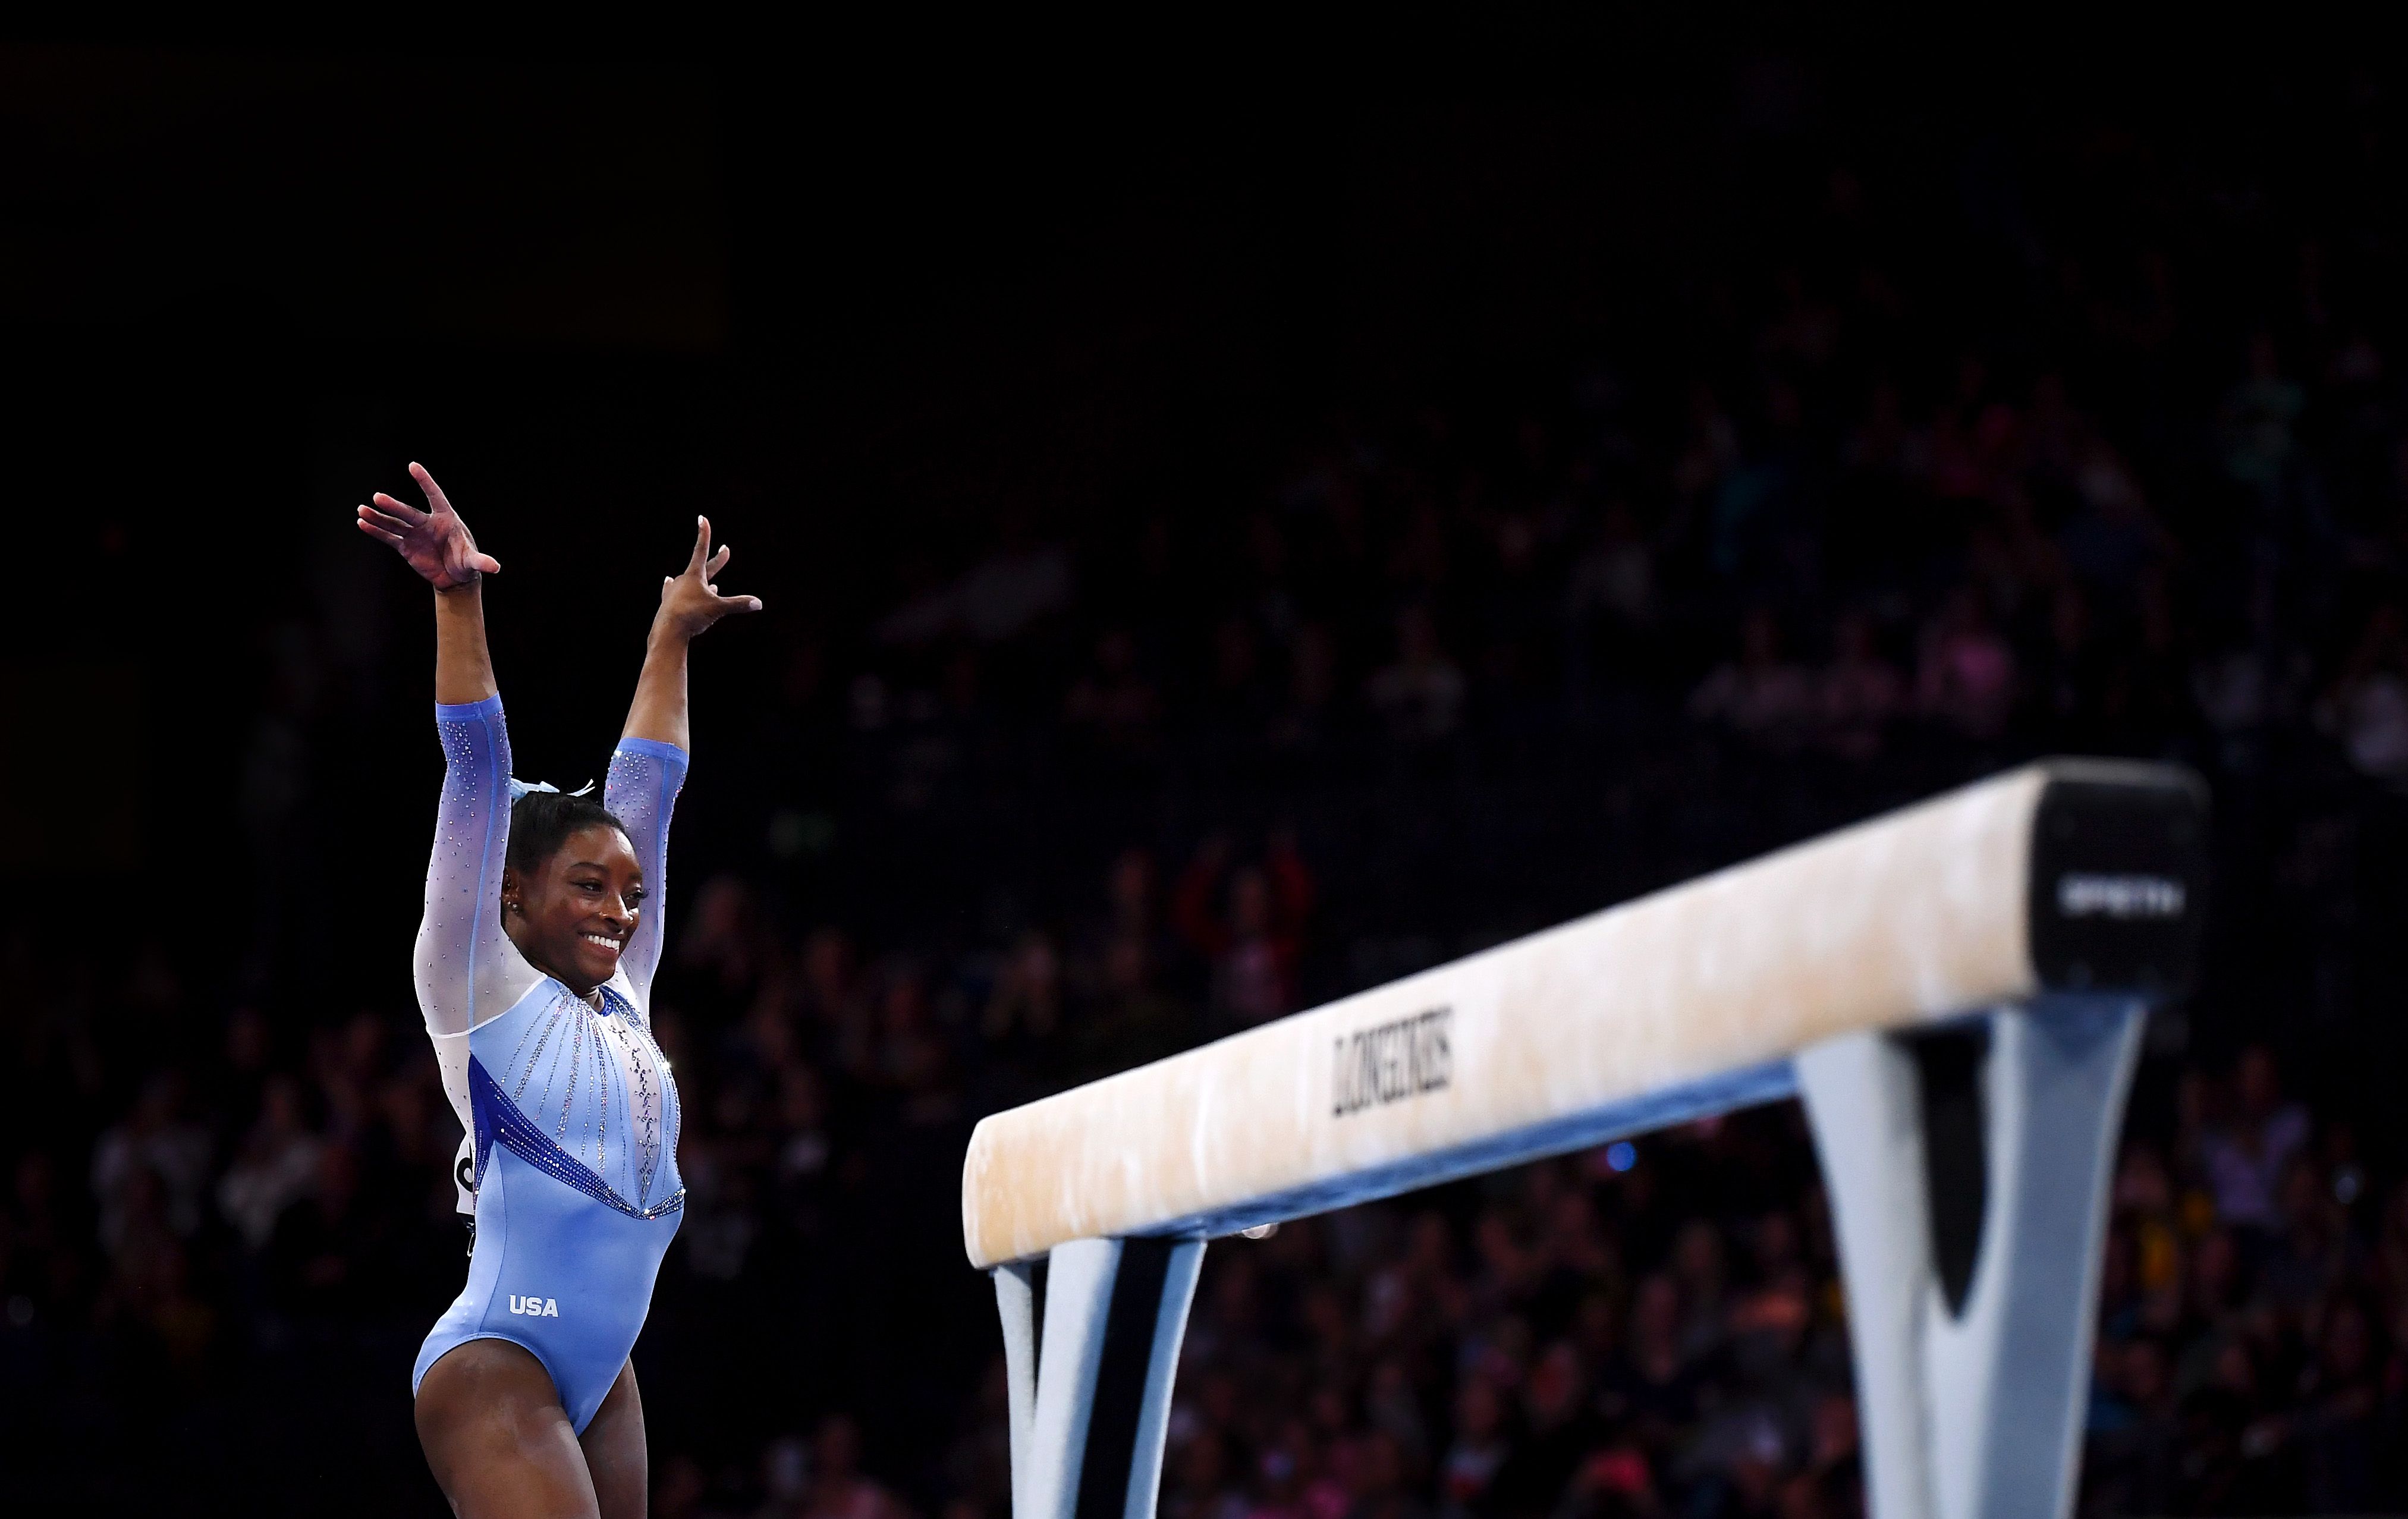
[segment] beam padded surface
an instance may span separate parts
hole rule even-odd
[[[1641,1117],[1785,1091],[1786,1060],[1803,1048],[1848,1032],[1905,1026],[2027,996],[2041,989],[2031,952],[2035,816],[2053,781],[2190,795],[2196,782],[2167,767],[2063,762],[2027,767],[1769,856],[982,1121],[966,1155],[962,1208],[967,1254],[980,1268],[1035,1256],[1068,1240],[1215,1231],[1377,1196],[1641,1126]],[[2165,895],[2101,888],[2069,901],[2150,904]]]

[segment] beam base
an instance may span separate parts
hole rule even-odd
[[[1875,1519],[2064,1519],[2071,1508],[2114,1154],[2145,1015],[2145,1003],[2128,996],[2049,996],[1928,1034],[1850,1034],[1798,1056],[1799,1082],[1827,1181],[1848,1296],[1852,1348],[1866,1451],[1869,1507]]]
[[[1056,1246],[1043,1261],[1010,1264],[993,1270],[1006,1348],[1014,1519],[1152,1519],[1155,1512],[1173,1379],[1205,1245],[1201,1239],[1083,1239]]]

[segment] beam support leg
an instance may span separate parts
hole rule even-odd
[[[1029,1466],[1036,1397],[1038,1355],[1037,1289],[1041,1267],[1034,1261],[1008,1264],[991,1270],[1002,1327],[1006,1358],[1009,1453],[1013,1519],[1024,1519],[1028,1511],[1024,1487]]]
[[[1178,1354],[1200,1266],[1204,1241],[1197,1240],[1078,1240],[1054,1248],[1045,1262],[1005,1266],[993,1271],[1004,1332],[1009,1392],[1013,1519],[1154,1519]]]
[[[1829,1041],[1797,1057],[1798,1079],[1824,1170],[1848,1294],[1852,1347],[1867,1452],[1868,1495],[1873,1519],[2062,1519],[2071,1511],[2114,1152],[2146,1010],[2133,998],[2051,996],[1945,1030],[1909,1036],[1859,1034]]]

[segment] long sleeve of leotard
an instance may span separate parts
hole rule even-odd
[[[509,1010],[539,977],[505,933],[501,921],[500,893],[510,813],[510,750],[500,698],[496,695],[473,704],[437,705],[437,719],[446,767],[416,953],[416,985],[428,1031],[439,1040],[460,1035]]]
[[[640,866],[646,893],[636,933],[622,954],[620,965],[636,992],[638,1005],[649,1010],[649,989],[662,953],[665,931],[666,842],[673,809],[689,767],[687,752],[672,743],[624,736],[611,758],[605,783],[604,804],[625,827]]]
[[[510,814],[510,750],[500,698],[495,695],[476,703],[437,706],[437,729],[445,758],[445,772],[415,953],[415,978],[419,999],[449,1101],[465,1131],[453,1165],[457,1211],[472,1214],[473,1124],[468,1093],[469,1029],[508,1010],[540,978],[502,928],[499,896]]]

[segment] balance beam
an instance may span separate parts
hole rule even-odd
[[[980,1122],[964,1160],[965,1249],[973,1267],[996,1270],[1015,1403],[1016,1519],[1148,1519],[1169,1379],[1202,1240],[1802,1092],[1829,1181],[1852,1293],[1942,1310],[1938,1328],[1915,1319],[1869,1352],[1864,1310],[1852,1326],[1882,1519],[2062,1514],[2071,1494],[2073,1352],[2087,1344],[2105,1168],[2144,1006],[2186,987],[2198,954],[2205,879],[2205,788],[2173,767],[2062,759],[2027,767],[1898,812]],[[1979,1371],[1947,1397],[2046,1426],[2030,1440],[1974,1441],[1947,1481],[1928,1455],[1932,1356]],[[1985,1310],[1981,1270],[2000,1251],[1986,1288],[2027,1297],[2040,1252],[2078,1263],[2053,1319]],[[1098,1470],[1087,1413],[1113,1366],[1129,1385]],[[1938,1059],[1934,1033],[1956,1026],[1980,1045],[1962,1060]],[[1062,1263],[1037,1342],[1039,1260]],[[2019,1355],[2024,1403],[2000,1393],[1999,1353]],[[1979,1354],[1942,1349],[1948,1334],[1978,1336]],[[2046,1494],[2001,1508],[2000,1493]]]

